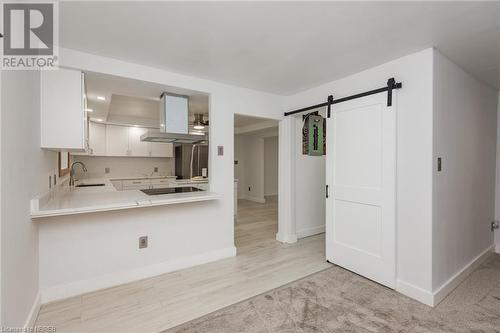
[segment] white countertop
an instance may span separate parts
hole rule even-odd
[[[175,180],[176,178],[176,176],[166,176],[158,175],[148,176],[142,175],[138,175],[136,176],[112,177],[108,179],[111,180],[127,180],[146,179],[170,179]]]
[[[31,200],[31,217],[34,219],[53,216],[68,215],[135,208],[183,203],[220,199],[221,195],[211,192],[205,191],[180,193],[149,196],[138,190],[133,190],[117,191],[111,183],[110,179],[84,179],[75,183],[77,184],[82,183],[90,184],[99,183],[104,183],[104,186],[86,187],[75,188],[71,190],[67,184],[63,184],[49,192]],[[147,177],[135,177],[130,179],[143,179]],[[115,178],[118,179],[127,179],[125,178]]]

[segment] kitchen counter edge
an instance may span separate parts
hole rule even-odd
[[[222,198],[221,195],[213,192],[201,191],[200,192],[196,192],[176,194],[168,194],[149,199],[134,200],[125,202],[118,202],[100,205],[95,205],[84,207],[67,208],[47,210],[38,210],[32,199],[31,219],[35,220],[47,217],[70,215],[99,212],[120,210],[168,205],[215,200]]]

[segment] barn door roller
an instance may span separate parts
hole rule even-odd
[[[322,107],[327,107],[327,117],[330,117],[331,105],[336,104],[363,97],[384,92],[387,92],[387,106],[392,106],[393,90],[402,88],[402,82],[396,82],[395,78],[390,78],[387,82],[386,86],[382,88],[376,89],[361,93],[338,99],[334,99],[332,94],[327,97],[327,102],[314,105],[296,110],[283,113],[287,116],[316,109]]]

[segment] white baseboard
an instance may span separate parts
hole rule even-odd
[[[402,294],[418,301],[429,306],[433,306],[433,295],[431,292],[421,288],[402,280],[396,280],[396,291]]]
[[[491,246],[487,248],[455,274],[433,293],[433,306],[438,304],[463,281],[480,265],[491,255],[493,251],[495,246],[491,244]]]
[[[297,232],[297,237],[298,239],[311,236],[325,232],[325,225],[321,225],[323,226],[319,226],[303,229]]]
[[[24,325],[24,328],[27,329],[33,328],[35,325],[36,320],[41,307],[41,295],[39,291],[36,296],[27,318]]]
[[[278,232],[276,235],[276,240],[283,243],[296,243],[298,239],[296,234],[283,234]]]
[[[83,294],[143,279],[186,268],[215,261],[226,258],[236,256],[236,248],[233,246],[190,257],[174,260],[167,261],[159,264],[148,266],[133,270],[114,273],[90,279],[77,281],[63,285],[59,285],[45,289],[41,291],[41,304]]]
[[[419,287],[413,285],[404,281],[398,280],[396,284],[396,291],[427,305],[432,306],[436,306],[463,281],[480,265],[485,261],[492,252],[494,248],[493,244],[472,260],[443,284],[443,285],[433,292],[428,291]]]
[[[266,199],[262,197],[261,197],[246,196],[241,199],[244,199],[258,203],[266,203]]]

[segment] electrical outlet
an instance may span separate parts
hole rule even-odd
[[[154,172],[158,172],[158,167],[154,167]]]
[[[110,168],[109,167],[105,167],[105,174],[109,174],[110,172]]]
[[[148,236],[143,236],[139,237],[139,249],[147,248],[148,246]]]

